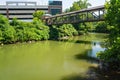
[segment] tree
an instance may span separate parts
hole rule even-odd
[[[78,33],[75,28],[74,28],[72,24],[62,24],[64,25],[55,26],[51,26],[50,29],[50,39],[62,39],[66,38],[67,39],[69,37],[78,35]]]
[[[44,11],[39,10],[33,13],[33,17],[36,18],[41,19],[42,17],[45,13]]]
[[[65,13],[70,12],[70,9],[68,8],[66,9],[65,9],[64,13],[65,11]]]
[[[2,15],[0,15],[0,44],[4,43],[6,44],[18,42],[33,41],[33,40],[36,41],[41,40],[45,40],[49,39],[49,27],[45,25],[44,24],[39,18],[35,17],[32,22],[26,22],[20,21],[16,18],[12,18],[14,19],[9,23],[9,20],[5,17]]]
[[[92,5],[87,1],[89,0],[79,0],[75,2],[74,2],[72,6],[72,8],[71,6],[69,11],[73,11],[80,10],[86,8],[87,8]],[[85,23],[83,24],[79,23],[77,24],[73,24],[73,26],[74,26],[77,31],[78,29],[79,34],[81,34],[81,29],[85,31],[82,32],[86,32],[88,29],[87,30],[88,26],[87,27],[88,22],[87,24]],[[81,16],[78,17],[81,18]],[[84,30],[83,28],[84,25]]]
[[[70,11],[74,11],[79,10],[86,8],[87,8],[92,5],[87,1],[89,0],[80,0],[75,2],[74,2],[72,6],[71,8],[70,6]]]
[[[106,23],[104,22],[98,22],[96,26],[95,31],[101,33],[108,33],[109,31],[107,27],[108,27]]]
[[[120,70],[120,49],[119,51],[120,47],[120,0],[109,0],[111,1],[107,2],[105,8],[106,6],[106,10],[107,12],[105,16],[106,20],[106,22],[110,27],[110,33],[109,38],[107,42],[107,46],[108,46],[106,50],[105,51],[98,54],[98,57],[104,61],[104,62],[108,63],[109,67],[110,68],[116,70]]]

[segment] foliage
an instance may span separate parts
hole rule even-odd
[[[57,39],[65,37],[78,35],[78,33],[74,27],[70,24],[64,24],[60,26],[55,27],[57,26],[52,26],[51,31],[51,37]]]
[[[57,26],[53,25],[51,26],[50,27],[50,34],[49,32],[50,36],[50,40],[51,39],[57,40],[59,37],[59,32]]]
[[[37,18],[34,18],[32,22],[25,22],[17,20],[17,18],[15,18],[9,23],[8,19],[5,17],[1,15],[0,14],[1,19],[0,17],[0,43],[5,43],[5,44],[17,42],[20,41],[18,42],[32,41],[32,40],[36,41],[41,40],[45,40],[49,39],[49,30],[48,26],[45,26],[42,22],[42,21]]]
[[[7,18],[1,15],[0,16],[0,42],[5,43],[11,43],[15,41],[15,33],[16,33],[13,27],[11,25],[10,27],[9,20]]]
[[[108,33],[109,31],[107,27],[108,27],[106,23],[104,22],[98,22],[95,29],[96,32],[104,33]]]
[[[39,10],[33,13],[33,17],[36,18],[41,19],[43,17],[41,16],[45,14],[45,12],[43,11]]]
[[[87,8],[92,5],[89,3],[88,4],[88,0],[79,0],[75,2],[74,2],[72,6],[71,8],[70,6],[70,11],[74,11],[79,10],[86,8]]]
[[[65,13],[70,12],[70,9],[68,8],[66,9],[65,9],[64,13],[65,11]]]
[[[74,27],[70,24],[65,24],[63,25],[58,28],[59,33],[59,37],[71,36],[76,35],[78,34]]]
[[[71,5],[70,9],[65,10],[68,12],[69,11],[73,11],[80,10],[86,8],[87,8],[92,5],[87,1],[89,0],[79,0],[75,2],[74,2],[72,6]],[[81,24],[83,23],[80,23],[76,24],[72,24],[79,33],[80,34],[84,34],[82,33],[80,32],[87,32],[89,25],[85,24],[87,23]],[[81,19],[83,17],[79,16],[78,18]]]
[[[110,1],[106,3],[106,11],[107,9],[106,18],[107,25],[108,23],[110,26],[110,33],[108,42],[107,46],[108,44],[108,47],[105,51],[98,54],[98,57],[108,63],[112,69],[119,70],[120,70],[120,49],[119,51],[120,47],[120,8],[119,10],[120,6],[120,0],[110,0]]]
[[[2,15],[0,15],[0,24],[10,25],[9,24],[9,20],[7,18]]]
[[[15,16],[10,23],[10,25],[15,26],[19,24],[19,22]]]
[[[6,26],[4,30],[3,31],[2,36],[3,34],[3,43],[12,43],[16,41],[15,37],[16,33],[15,29],[11,26]]]

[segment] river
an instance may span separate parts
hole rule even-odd
[[[96,59],[96,52],[105,50],[104,46],[102,44],[104,40],[105,40],[107,35],[103,34],[90,34],[88,35],[84,35],[75,37],[70,39],[68,42],[64,41],[43,41],[28,43],[21,43],[6,45],[0,46],[0,80],[66,80],[64,79],[68,77],[68,78],[75,75],[84,76],[86,76],[86,74],[91,66],[97,66],[97,64],[96,63],[91,61],[88,57],[95,57]],[[74,79],[65,79],[67,80],[72,80]]]

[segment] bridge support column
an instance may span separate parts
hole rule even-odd
[[[101,18],[100,11],[101,10],[98,11],[99,19]]]
[[[87,16],[86,17],[88,22],[89,18],[89,13],[88,15],[89,12],[87,10]]]
[[[8,7],[6,11],[7,17],[9,20],[9,11]]]

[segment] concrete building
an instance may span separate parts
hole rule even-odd
[[[49,10],[49,14],[54,15],[63,13],[62,12],[62,1],[49,1],[49,5],[48,10]]]
[[[8,18],[11,19],[15,17],[19,19],[32,19],[33,18],[32,14],[36,11],[38,10],[42,10],[46,12],[45,13],[54,15],[60,13],[58,14],[62,13],[62,4],[60,8],[60,6],[56,4],[57,5],[52,5],[49,3],[51,5],[37,5],[37,3],[35,2],[18,2],[12,1],[8,1],[7,0],[6,5],[0,5],[0,14],[4,15]],[[60,10],[59,12],[56,11],[57,13],[54,13],[55,11],[53,12],[52,9],[57,9],[55,10],[61,9]]]

